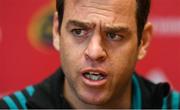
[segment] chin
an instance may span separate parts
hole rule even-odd
[[[101,94],[99,95],[95,94],[97,95],[91,95],[93,94],[89,95],[80,95],[79,98],[83,103],[91,105],[100,106],[104,105],[107,101],[107,96]]]

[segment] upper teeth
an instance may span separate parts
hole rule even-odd
[[[86,79],[87,78],[95,81],[104,79],[104,75],[103,77],[100,73],[96,72],[89,72],[85,73],[85,75]]]

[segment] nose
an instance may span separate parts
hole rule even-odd
[[[104,42],[103,44],[103,39],[99,36],[92,36],[89,42],[88,41],[88,45],[86,49],[85,50],[85,56],[86,60],[90,60],[94,62],[100,62],[104,61],[107,57],[107,53],[104,44],[103,46]]]

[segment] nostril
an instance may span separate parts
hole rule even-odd
[[[101,49],[95,50],[91,49],[87,49],[85,52],[85,58],[92,61],[103,61],[107,58],[107,54],[105,50],[103,49],[99,50]]]
[[[101,62],[106,60],[106,56],[94,56],[87,54],[85,54],[85,59],[89,61]]]

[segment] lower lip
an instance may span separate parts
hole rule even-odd
[[[95,80],[97,81],[91,80],[87,78],[82,75],[81,74],[82,78],[82,79],[85,85],[93,87],[96,87],[105,85],[105,84],[107,81],[107,77],[106,77],[102,80]]]

